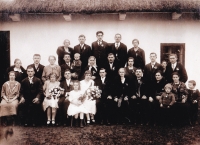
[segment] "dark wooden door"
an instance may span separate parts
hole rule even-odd
[[[0,75],[0,88],[5,81],[6,81],[5,76],[6,70],[10,65],[10,31],[0,31],[0,64],[1,68]]]

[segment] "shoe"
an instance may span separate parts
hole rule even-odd
[[[33,122],[32,127],[36,127],[36,124],[34,123]]]
[[[47,126],[51,125],[50,124],[50,120],[47,121]]]
[[[29,125],[26,123],[25,122],[24,127],[27,127]]]
[[[64,122],[63,127],[66,127],[68,125],[65,123]]]
[[[90,120],[93,122],[91,123],[95,123],[95,120],[94,119]]]
[[[52,125],[55,126],[55,120],[52,120]]]
[[[87,124],[89,125],[90,124],[90,120],[87,120]]]
[[[83,128],[84,127],[83,124],[83,119],[80,119],[80,127]]]
[[[107,120],[107,125],[110,126],[112,124],[108,121]]]
[[[78,119],[75,119],[75,126],[78,127]]]
[[[100,125],[103,125],[104,124],[103,119],[100,123]]]

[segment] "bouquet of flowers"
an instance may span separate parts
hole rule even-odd
[[[50,96],[54,98],[54,99],[58,99],[61,94],[62,91],[64,91],[64,89],[60,87],[53,87],[53,88],[49,90]]]
[[[83,103],[85,101],[86,97],[86,95],[80,94],[80,97],[77,99]]]
[[[101,97],[101,95],[102,91],[97,87],[99,86],[94,86],[90,87],[86,90],[85,95],[88,99],[89,100],[90,99],[91,100],[95,100]]]

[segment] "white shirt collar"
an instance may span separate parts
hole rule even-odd
[[[119,43],[115,42],[115,48],[118,44],[118,48],[120,45],[120,41]]]
[[[23,73],[21,69],[19,67],[19,69],[15,67],[14,66],[14,71],[17,71]]]
[[[174,69],[177,65],[177,62],[173,63],[175,64],[171,64],[171,66],[174,66]]]
[[[67,80],[69,79],[66,79],[66,82],[69,87],[71,79]]]

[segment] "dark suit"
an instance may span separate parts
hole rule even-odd
[[[187,73],[185,68],[182,64],[177,62],[177,64],[174,70],[172,68],[172,64],[170,63],[169,62],[166,68],[166,78],[168,83],[169,83],[173,82],[172,75],[173,72],[177,72],[180,76],[180,79],[179,80],[185,83],[186,82],[188,78]]]
[[[70,70],[72,74],[73,72],[74,74],[73,66],[72,68],[72,63],[70,61],[70,65],[69,67],[66,63],[61,65],[60,68],[61,66],[61,81],[65,79],[64,77],[64,73],[66,69]],[[74,77],[73,79],[75,79]]]
[[[95,81],[98,77],[99,79],[99,67],[97,66],[95,70],[95,68],[91,68],[92,77],[93,76],[97,77],[95,79]],[[90,69],[90,68],[89,64],[84,70],[84,72]],[[84,79],[84,76],[82,76],[82,79]]]
[[[20,67],[20,68],[22,72],[15,71],[15,80],[19,82],[20,84],[24,78],[27,77],[27,74],[25,69],[21,66]],[[14,71],[15,66],[13,65],[7,69],[6,74],[6,81],[9,80],[9,75],[7,74],[11,71]]]
[[[43,93],[42,83],[40,79],[36,77],[33,77],[32,82],[34,83],[30,84],[28,77],[24,79],[21,84],[21,88],[20,93],[22,98],[23,97],[25,100],[26,101],[22,104],[20,104],[20,108],[22,107],[25,117],[25,122],[27,123],[32,120],[32,123],[38,123],[38,120],[41,118],[38,118],[38,114],[40,114],[41,108],[41,97]],[[38,102],[34,103],[32,102],[34,98],[38,98],[39,100]]]
[[[119,62],[119,66],[122,67],[124,67],[127,61],[127,46],[124,44],[120,42],[120,46],[119,44],[118,49],[115,47],[115,43],[112,43],[109,49],[109,53],[113,53],[115,57],[115,59]]]
[[[107,73],[107,77],[111,79],[112,82],[114,79],[115,78],[118,76],[118,71],[120,67],[119,63],[116,61],[113,62],[112,67],[111,69],[110,67],[110,63],[107,61],[105,65],[105,68]]]
[[[77,53],[81,54],[80,55],[80,59],[82,63],[81,67],[83,71],[84,69],[88,64],[88,58],[91,56],[92,52],[91,47],[89,45],[85,44],[84,44],[82,49],[79,43],[78,45],[74,46],[74,54]]]
[[[28,64],[28,68],[30,66],[34,68],[35,73],[34,76],[38,78],[42,81],[42,76],[43,70],[45,66],[40,64],[39,64],[37,69],[35,68],[35,64],[30,64],[29,66]]]
[[[96,41],[92,43],[92,54],[96,59],[97,66],[101,68],[102,67],[104,67],[105,63],[106,63],[109,50],[108,43],[104,41],[103,40],[101,45],[99,45],[97,41]]]
[[[153,87],[152,83],[155,82],[156,78],[155,79],[155,75],[158,70],[162,72],[163,71],[163,67],[161,66],[162,65],[156,62],[153,68],[152,67],[151,63],[147,63],[149,64],[145,65],[144,70],[144,76],[143,76],[147,89],[147,95],[150,96],[150,93],[153,88],[151,87]]]
[[[63,80],[60,84],[60,87],[64,89],[64,94],[60,96],[58,103],[59,109],[58,107],[58,112],[57,116],[59,120],[59,123],[66,124],[66,118],[67,120],[66,116],[68,108],[70,103],[68,99],[65,100],[65,96],[67,92],[69,92],[73,90],[73,82],[71,79],[70,84],[68,87],[66,80],[67,79]]]
[[[73,48],[69,47],[68,46],[69,52],[66,52],[64,48],[64,46],[60,46],[60,48],[59,46],[56,52],[58,56],[58,63],[60,67],[61,65],[66,63],[65,62],[63,59],[64,55],[66,54],[70,54],[71,60],[75,59],[74,58],[74,52]]]
[[[132,48],[128,50],[128,57],[133,57],[134,59],[134,67],[138,68],[142,68],[143,69],[145,65],[145,54],[144,50],[140,48],[139,48],[135,53],[134,48]]]
[[[101,78],[96,79],[95,82],[95,86],[98,86],[101,91],[102,89],[101,97],[99,100],[98,98],[96,102],[97,112],[96,116],[98,119],[96,120],[101,121],[103,120],[110,121],[112,117],[111,117],[113,110],[112,112],[113,108],[113,98],[111,99],[107,99],[108,96],[112,96],[112,84],[109,78],[107,77],[106,76],[104,82],[101,81]]]

